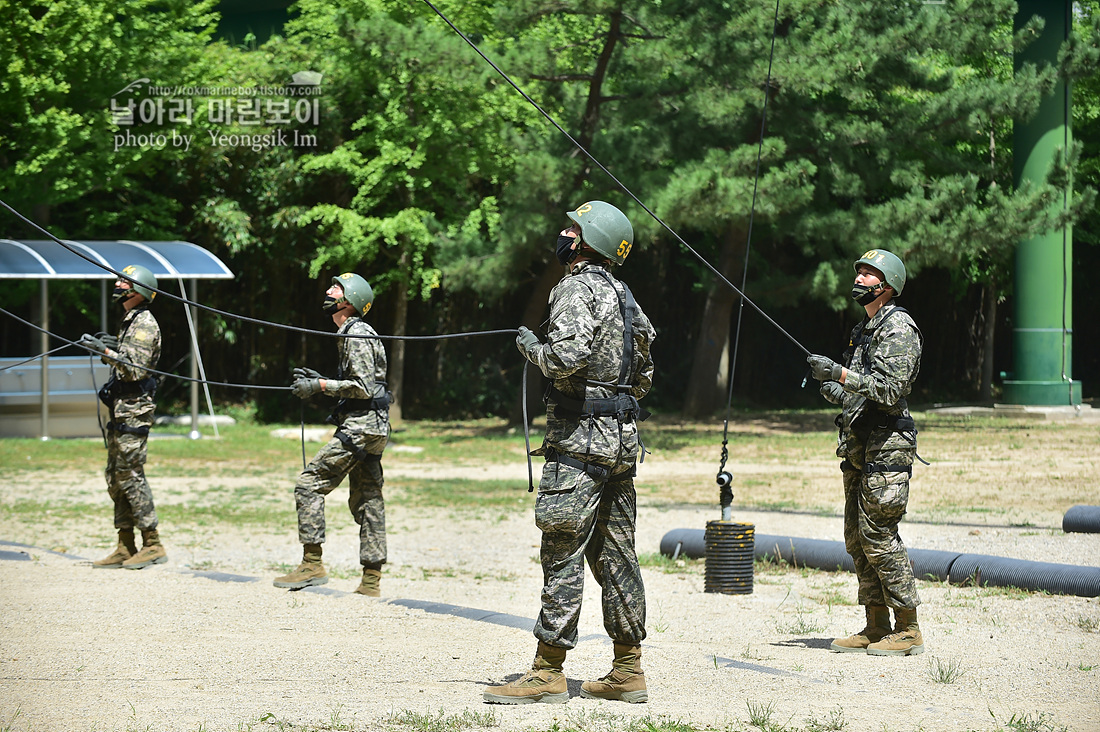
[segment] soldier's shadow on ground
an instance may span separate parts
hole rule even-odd
[[[770,645],[788,647],[797,647],[823,649],[829,649],[833,639],[813,638],[795,638],[772,643]]]
[[[570,698],[579,697],[581,692],[581,687],[584,681],[580,679],[569,679],[567,676],[567,690]],[[498,681],[490,681],[474,682],[484,686],[489,686],[504,685],[522,677],[524,674],[514,673],[504,677]]]

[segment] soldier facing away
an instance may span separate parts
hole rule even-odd
[[[386,390],[387,356],[375,330],[363,320],[375,299],[368,281],[351,272],[334,277],[322,307],[338,327],[338,334],[353,336],[338,338],[339,365],[336,379],[330,379],[309,368],[294,368],[293,395],[305,400],[318,393],[339,399],[329,421],[337,426],[334,436],[320,449],[299,476],[294,490],[298,519],[299,538],[303,546],[303,560],[297,569],[272,581],[275,587],[294,589],[327,583],[328,575],[322,561],[322,545],[325,540],[325,497],[349,476],[349,508],[360,529],[360,562],[363,567],[363,577],[355,593],[379,597],[381,569],[387,558],[381,457],[389,435],[388,407],[390,400]]]
[[[858,581],[858,602],[865,607],[866,627],[852,636],[832,642],[831,649],[838,652],[865,652],[871,655],[911,655],[925,650],[915,611],[920,602],[907,552],[897,528],[906,511],[913,460],[916,455],[916,428],[906,402],[919,369],[923,338],[909,314],[891,301],[902,292],[907,276],[900,258],[882,248],[868,251],[854,263],[856,276],[851,296],[865,309],[867,317],[854,328],[842,365],[818,354],[807,357],[814,377],[823,382],[820,391],[827,400],[841,406],[837,454],[841,459],[845,495],[844,532],[846,551],[852,556]],[[890,625],[890,608],[894,610],[895,626]]]
[[[108,454],[105,474],[109,494],[114,504],[114,524],[118,532],[118,545],[110,555],[92,563],[93,568],[136,569],[167,562],[167,555],[159,537],[158,520],[150,487],[144,473],[149,432],[154,420],[156,379],[147,369],[155,368],[160,357],[161,335],[159,326],[149,307],[156,294],[157,280],[150,270],[140,265],[130,265],[121,270],[125,276],[116,280],[112,297],[125,311],[117,336],[83,334],[78,344],[101,355],[101,361],[113,367],[111,377],[98,394],[111,413],[105,436]],[[141,530],[143,548],[137,551],[134,528]]]
[[[537,702],[561,703],[569,699],[563,667],[567,651],[577,645],[585,560],[602,589],[604,627],[614,643],[613,671],[596,681],[584,682],[580,694],[585,697],[645,703],[648,694],[641,664],[641,641],[646,637],[644,588],[635,548],[636,500],[633,478],[639,451],[638,420],[648,416],[637,404],[652,388],[653,365],[649,351],[656,332],[624,283],[612,276],[610,266],[622,264],[634,243],[630,221],[615,206],[593,200],[568,213],[573,225],[559,234],[556,253],[560,263],[570,269],[551,293],[546,343],[522,326],[516,347],[553,382],[547,392],[547,431],[542,447],[531,454],[546,456],[535,507],[535,524],[542,530],[541,559],[544,575],[541,611],[533,632],[539,642],[531,670],[509,684],[488,687],[482,696],[489,703],[518,704]]]

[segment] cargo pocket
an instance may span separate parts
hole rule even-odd
[[[867,511],[869,515],[890,519],[898,519],[905,514],[907,505],[909,489],[909,473],[904,471],[894,471],[890,472],[872,472],[867,475]]]
[[[535,524],[541,530],[548,533],[579,534],[587,522],[588,516],[594,508],[592,501],[597,485],[586,473],[573,467],[556,462],[547,462],[544,466],[535,505]]]

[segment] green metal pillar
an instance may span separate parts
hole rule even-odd
[[[1077,405],[1081,403],[1081,382],[1072,380],[1072,228],[1067,226],[1020,242],[1016,251],[1015,312],[1012,379],[1004,381],[1004,401],[1010,404],[1029,405]],[[1057,154],[1071,145],[1071,89],[1060,81],[1051,94],[1043,98],[1037,114],[1026,122],[1017,122],[1014,127],[1014,178],[1017,188],[1029,181],[1041,184]],[[1071,0],[1019,0],[1015,24],[1017,30],[1036,14],[1046,20],[1041,36],[1016,55],[1015,64],[1018,70],[1024,62],[1037,65],[1056,64],[1059,50],[1071,30]],[[1052,204],[1060,208],[1069,206],[1068,192],[1066,197]]]

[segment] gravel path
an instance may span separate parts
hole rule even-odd
[[[537,561],[539,536],[529,513],[416,511],[394,506],[389,513],[391,555],[380,600],[354,595],[356,534],[346,521],[330,533],[325,558],[336,576],[325,586],[292,593],[271,587],[278,565],[297,562],[297,539],[290,528],[206,537],[199,528],[183,536],[164,531],[171,562],[139,571],[96,571],[76,557],[95,558],[106,551],[89,541],[60,553],[0,544],[0,731],[53,732],[394,729],[409,715],[488,715],[497,729],[622,729],[630,718],[677,719],[701,729],[747,729],[751,709],[790,729],[824,729],[840,720],[848,730],[994,730],[1025,717],[1072,730],[1100,730],[1100,607],[1096,599],[920,583],[926,654],[900,659],[829,653],[828,642],[862,627],[852,575],[775,568],[757,572],[752,595],[704,594],[701,565],[672,573],[646,568],[649,637],[643,651],[651,702],[639,705],[581,699],[578,685],[608,671],[612,651],[602,628],[595,583],[588,577],[579,644],[566,661],[572,697],[567,705],[492,706],[481,703],[482,687],[513,678],[528,666],[536,644],[529,630],[537,611],[541,574]],[[907,545],[1086,565],[1099,563],[1100,535],[1065,535],[1054,528],[913,523],[902,525]],[[703,528],[715,510],[647,505],[639,509],[639,552],[657,552],[661,537],[673,528]],[[775,512],[739,512],[735,519],[755,524],[757,532],[839,540],[839,518]],[[949,684],[938,680],[950,668],[962,674]]]

